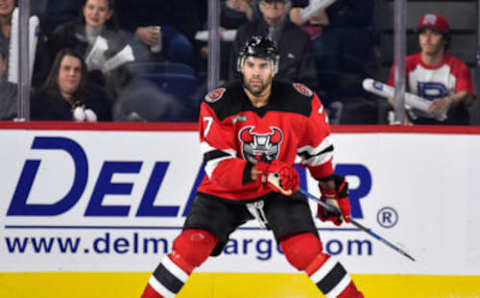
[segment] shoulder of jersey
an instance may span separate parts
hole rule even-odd
[[[285,110],[294,113],[301,114],[305,116],[311,115],[310,114],[312,106],[312,101],[314,97],[314,92],[304,84],[293,82],[295,83],[280,81],[276,83],[274,94],[275,99]]]
[[[204,100],[208,103],[212,104],[222,99],[226,91],[226,88],[224,87],[220,87],[222,88],[219,88],[212,90],[209,92],[207,94],[204,98]]]
[[[218,117],[222,119],[236,113],[241,107],[239,99],[241,96],[245,96],[242,93],[243,91],[240,83],[231,83],[227,85],[213,90],[208,93],[204,98],[204,102],[208,105],[214,110]]]
[[[418,53],[414,54],[413,54],[406,57],[406,63],[407,67],[412,65],[415,66],[419,64],[420,64],[421,59],[421,55]]]
[[[238,83],[231,83],[229,84],[215,89],[210,91],[205,95],[204,100],[207,103],[211,105],[214,104],[222,104],[231,100],[232,97],[235,97],[235,94],[237,94],[241,92],[241,85]]]
[[[445,63],[454,67],[460,67],[464,65],[465,65],[466,67],[465,62],[458,58],[449,54],[445,54]]]
[[[293,84],[292,82],[293,89],[301,95],[310,98],[312,98],[314,94],[312,90],[310,88],[303,84],[302,83],[294,82]]]

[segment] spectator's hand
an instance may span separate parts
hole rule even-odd
[[[310,24],[321,25],[325,26],[329,25],[329,18],[325,10],[321,10],[316,13],[312,15],[309,19]]]
[[[289,17],[292,22],[299,26],[301,26],[305,24],[306,22],[300,15],[301,10],[302,12],[302,8],[291,8],[289,12]]]
[[[135,34],[146,44],[150,46],[154,46],[158,43],[160,38],[160,34],[152,28],[150,27],[138,27]]]
[[[239,4],[240,11],[244,12],[248,19],[251,20],[252,20],[253,16],[253,11],[252,6],[250,2],[251,1],[245,0],[240,0],[240,6]]]
[[[244,13],[250,21],[252,19],[253,13],[252,5],[249,0],[229,0],[226,2],[226,6],[234,10]]]
[[[225,32],[228,30],[226,28],[222,27],[220,27],[219,30],[219,34],[221,39],[224,39],[222,38],[224,33]]]
[[[446,97],[434,99],[428,108],[428,112],[434,116],[437,117],[443,114],[450,106],[453,102],[452,98],[448,96],[446,96]]]

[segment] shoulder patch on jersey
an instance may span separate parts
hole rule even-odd
[[[299,83],[293,83],[293,87],[301,94],[305,96],[310,97],[313,95],[313,91],[308,88],[308,87],[303,84]]]
[[[210,103],[213,103],[217,101],[222,98],[226,90],[226,88],[219,88],[209,92],[205,97],[205,100]]]

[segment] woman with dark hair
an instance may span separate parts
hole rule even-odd
[[[109,91],[112,96],[116,97],[123,87],[128,83],[130,76],[125,66],[129,62],[135,60],[132,49],[127,43],[126,37],[119,31],[118,24],[114,7],[114,0],[85,0],[82,10],[82,19],[59,26],[51,36],[49,42],[49,47],[52,53],[56,53],[64,48],[71,48],[82,54],[87,66],[89,76],[91,80],[105,87]]]
[[[87,67],[81,55],[71,49],[63,49],[56,55],[53,65],[45,82],[38,92],[33,95],[31,102],[31,119],[34,120],[92,121],[107,121],[111,120],[111,109],[108,102],[106,94],[99,88],[95,88],[87,83]]]

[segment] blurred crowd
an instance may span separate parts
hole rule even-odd
[[[208,0],[138,0],[134,1],[110,0],[32,0],[30,55],[32,61],[30,115],[30,120],[97,121],[197,121],[198,106],[206,93],[208,58]],[[220,83],[240,78],[237,72],[237,56],[240,48],[252,35],[264,35],[276,42],[280,50],[280,61],[277,79],[303,83],[316,91],[329,113],[331,124],[384,124],[389,122],[388,112],[396,105],[392,99],[388,101],[365,91],[361,84],[365,78],[375,78],[393,85],[395,80],[379,74],[378,39],[375,23],[375,0],[221,0],[220,37],[220,71]],[[16,119],[16,109],[18,74],[18,9],[16,0],[0,0],[0,120]],[[422,19],[418,32],[421,51],[417,65],[434,73],[442,72],[449,39],[448,21],[439,16],[443,22],[441,28],[436,19]],[[462,71],[462,87],[448,83],[442,91],[433,81],[420,91],[414,85],[406,89],[431,100],[448,98],[432,107],[444,113],[448,107],[462,107],[464,113],[474,97],[469,74]],[[422,60],[427,54],[420,43],[434,43],[433,37],[424,37],[427,28],[442,39],[442,56],[431,61]],[[413,118],[423,117],[437,119],[433,110],[423,113],[410,109],[408,123],[424,124]],[[448,124],[468,124],[468,112],[450,117]],[[426,124],[442,124],[447,122],[427,120]],[[434,89],[440,93],[434,96],[428,92]],[[453,75],[458,77],[459,71],[455,70]],[[457,96],[461,91],[464,96]]]

